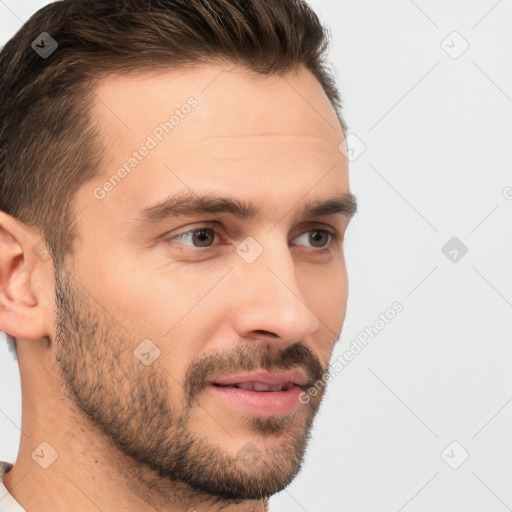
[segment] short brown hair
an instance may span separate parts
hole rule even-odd
[[[41,232],[56,269],[72,249],[75,237],[73,199],[78,189],[98,173],[103,155],[96,127],[92,124],[88,115],[93,99],[92,87],[97,80],[108,73],[183,66],[191,63],[218,60],[241,65],[262,74],[282,74],[303,65],[316,77],[334,108],[343,130],[345,126],[341,116],[341,100],[332,75],[326,64],[328,33],[310,7],[302,0],[63,0],[46,5],[31,17],[0,52],[0,209]],[[58,44],[57,49],[45,59],[30,46],[47,32]]]

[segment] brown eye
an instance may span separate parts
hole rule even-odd
[[[322,230],[315,230],[310,232],[310,238],[311,244],[315,247],[324,247],[329,241],[330,234],[326,231]]]
[[[201,229],[193,231],[192,241],[197,242],[195,245],[201,247],[210,246],[213,241],[215,237],[215,232],[211,229]]]
[[[191,245],[195,247],[209,247],[212,245],[215,238],[215,230],[208,228],[200,228],[198,229],[190,230],[169,239],[169,240],[181,242],[187,245]]]
[[[319,229],[313,229],[315,230],[310,230],[304,233],[295,239],[301,241],[300,245],[306,244],[314,248],[324,248],[328,246],[330,242],[336,240],[336,233],[327,230]]]

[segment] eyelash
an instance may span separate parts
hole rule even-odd
[[[330,238],[325,247],[317,248],[311,248],[312,252],[316,254],[324,254],[331,251],[334,245],[339,241],[340,237],[339,232],[323,228],[314,228],[305,231],[297,236],[301,236],[304,234],[315,231],[327,233]],[[176,234],[171,237],[166,238],[166,242],[173,242],[174,239],[202,230],[212,230],[217,237],[219,237],[219,230],[214,226],[206,224],[205,225],[201,225],[180,233]],[[196,251],[212,249],[215,245],[210,245],[212,246],[200,247],[187,246],[191,249],[186,249],[180,248],[181,250],[188,251]],[[189,245],[187,244],[181,244],[177,242],[180,245]]]

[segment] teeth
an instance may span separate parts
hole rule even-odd
[[[250,381],[248,382],[242,382],[233,384],[234,387],[247,390],[262,391],[285,391],[289,389],[293,386],[293,382],[288,382],[271,386],[266,385],[262,383],[254,382]]]
[[[270,389],[270,387],[266,385],[258,383],[253,383],[253,389],[256,391],[269,391]]]
[[[235,386],[241,388],[241,389],[252,390],[253,388],[253,383],[251,382],[243,382],[235,384]]]

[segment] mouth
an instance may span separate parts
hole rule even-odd
[[[274,372],[261,371],[245,374],[219,378],[209,384],[209,389],[229,407],[259,417],[265,418],[288,415],[295,411],[301,404],[299,396],[308,381],[305,372],[300,369],[288,370],[290,371]]]
[[[293,382],[278,383],[274,385],[270,386],[264,383],[255,381],[248,381],[244,382],[240,382],[232,384],[223,384],[213,383],[213,385],[224,387],[232,387],[240,389],[251,390],[260,392],[261,391],[269,392],[280,391],[285,391],[295,385]]]

